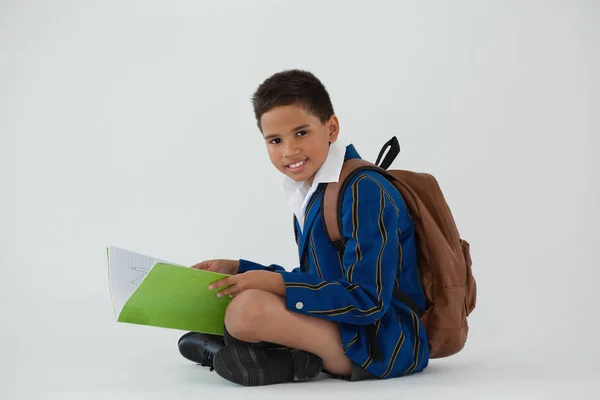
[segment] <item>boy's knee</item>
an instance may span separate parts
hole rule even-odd
[[[268,310],[267,297],[263,291],[253,289],[249,289],[241,293],[232,299],[226,310],[225,320],[225,324],[229,333],[236,338],[242,340],[252,340],[252,337],[263,323]]]

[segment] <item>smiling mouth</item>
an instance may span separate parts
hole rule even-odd
[[[305,160],[292,164],[286,166],[286,168],[290,169],[291,170],[297,170],[303,167],[308,159],[305,159]]]

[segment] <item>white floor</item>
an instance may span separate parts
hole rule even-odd
[[[576,395],[577,399],[600,399],[600,364],[598,358],[581,353],[552,353],[543,349],[520,349],[482,348],[472,345],[456,356],[442,360],[433,360],[425,372],[408,377],[383,381],[371,381],[351,383],[338,381],[324,377],[313,382],[289,384],[258,388],[239,387],[223,380],[213,372],[190,363],[178,355],[175,344],[180,332],[136,326],[116,324],[101,334],[74,328],[68,331],[51,326],[45,334],[31,330],[20,335],[13,346],[3,346],[0,399],[165,399],[240,398],[281,399],[282,395],[296,399],[319,398],[338,399],[398,398],[408,396],[419,399],[547,399],[551,398],[564,399]]]

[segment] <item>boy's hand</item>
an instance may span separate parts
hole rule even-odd
[[[190,267],[192,268],[214,272],[222,273],[226,274],[233,275],[237,274],[239,267],[239,261],[235,260],[218,259],[214,260],[208,260],[197,264]]]
[[[249,289],[257,289],[273,293],[283,297],[286,293],[283,277],[278,272],[262,271],[254,270],[256,271],[248,271],[242,274],[228,277],[213,283],[208,288],[212,290],[227,286],[227,288],[217,293],[217,297],[221,297],[227,295],[234,297],[243,291]]]

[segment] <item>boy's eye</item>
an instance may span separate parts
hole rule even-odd
[[[271,140],[270,139],[269,143],[275,145],[275,144],[279,144],[281,142],[281,138],[275,138]],[[304,136],[304,135],[308,134],[308,132],[307,130],[297,131],[296,135],[300,136]]]

